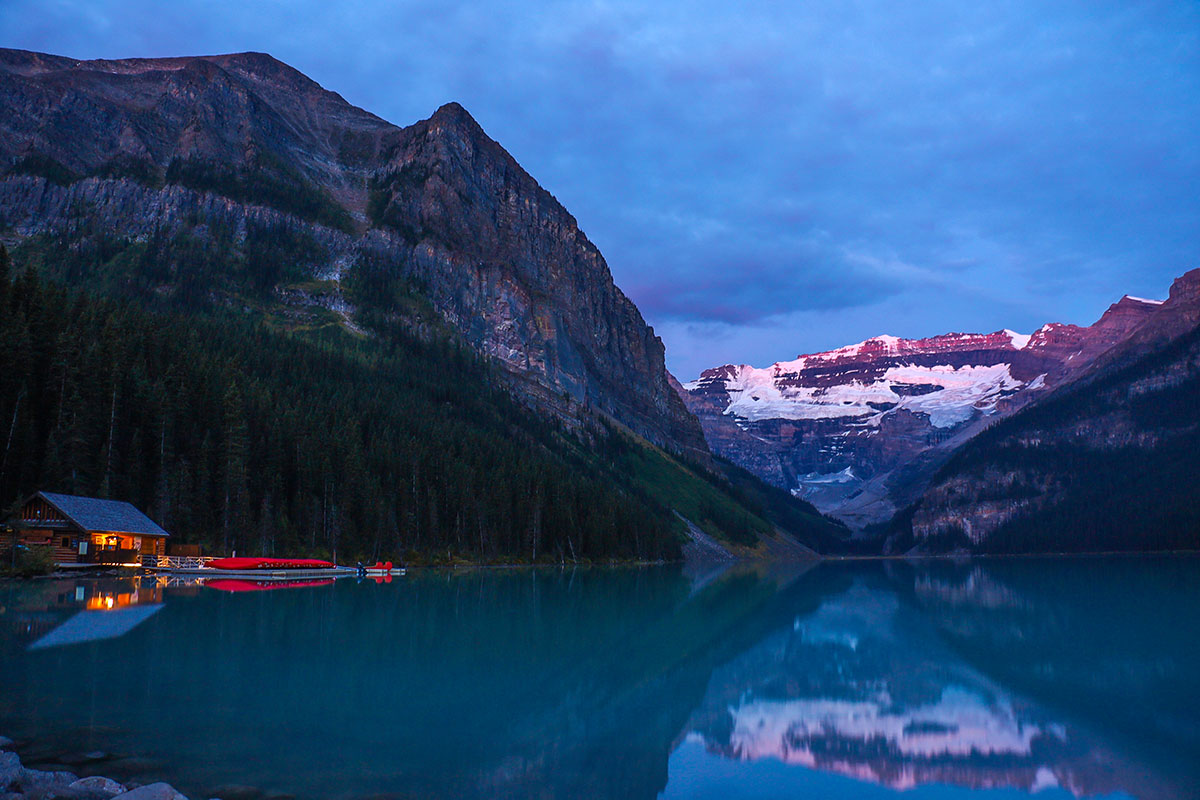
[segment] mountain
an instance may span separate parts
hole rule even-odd
[[[291,261],[259,284],[299,303],[341,309],[366,305],[394,314],[391,295],[398,280],[413,282],[469,343],[505,367],[519,393],[536,406],[573,420],[579,409],[595,410],[673,452],[706,459],[702,433],[667,381],[662,343],[615,284],[602,256],[566,210],[489,137],[462,107],[452,103],[405,129],[352,106],[270,55],[254,53],[187,58],[82,61],[21,51],[0,50],[0,163],[8,166],[0,188],[0,222],[21,239],[40,235],[109,240],[196,236],[208,247],[286,238]],[[136,275],[146,293],[180,293],[179,275]],[[303,285],[315,279],[326,283],[318,293]]]
[[[734,550],[754,548],[761,539],[795,553],[805,548],[777,529],[834,542],[845,529],[711,458],[698,423],[670,383],[661,342],[613,280],[603,257],[572,216],[456,103],[404,128],[359,109],[268,54],[249,53],[204,57],[88,61],[0,49],[0,239],[12,249],[14,281],[2,280],[10,312],[1,331],[8,346],[0,377],[0,412],[10,433],[0,465],[0,505],[33,488],[54,488],[133,500],[181,535],[223,549],[376,555],[412,551],[414,557],[508,559],[674,558],[688,530],[698,530]]]
[[[1023,411],[993,425],[955,453],[919,498],[894,521],[886,548],[895,552],[953,550],[995,552],[1195,549],[1200,546],[1200,470],[1195,457],[1200,440],[1200,269],[1188,272],[1173,283],[1168,300],[1155,307],[1129,336],[1094,360],[1076,379]]]
[[[997,418],[1008,415],[1075,378],[1101,354],[1126,338],[1160,308],[1160,302],[1124,296],[1089,327],[1051,323],[1026,336],[1007,330],[988,334],[952,333],[914,341],[884,335],[828,352],[810,354],[763,368],[731,364],[703,371],[699,378],[682,386],[684,400],[700,421],[712,451],[857,527],[885,521],[914,498],[933,471],[953,450]]]

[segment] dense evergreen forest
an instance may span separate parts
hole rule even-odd
[[[488,369],[468,352],[447,342],[424,341],[395,332],[391,341],[363,346],[346,335],[336,344],[276,331],[254,321],[147,312],[135,305],[66,291],[26,270],[10,282],[7,255],[0,279],[0,411],[6,424],[0,464],[0,503],[41,488],[131,500],[184,541],[203,542],[212,552],[303,553],[354,559],[446,552],[483,558],[668,558],[678,555],[678,536],[669,514],[628,487],[615,486],[599,460],[585,453],[582,441],[526,412],[490,383]]]
[[[0,509],[39,489],[130,500],[172,532],[175,541],[203,543],[208,552],[335,556],[342,562],[360,559],[584,560],[677,558],[683,529],[671,509],[682,504],[710,534],[749,544],[770,526],[757,499],[600,423],[571,429],[532,413],[511,398],[493,368],[449,334],[414,333],[411,325],[385,324],[406,303],[410,323],[420,300],[401,282],[385,283],[368,262],[345,283],[365,300],[360,319],[373,327],[371,336],[356,336],[339,323],[280,325],[277,313],[252,307],[282,281],[303,278],[282,266],[300,261],[308,244],[293,237],[251,237],[236,256],[211,245],[220,231],[203,243],[157,237],[137,243],[92,239],[65,249],[34,240],[18,250],[17,264],[0,254]],[[835,537],[838,527],[814,514],[805,521]],[[236,288],[238,311],[213,300]]]

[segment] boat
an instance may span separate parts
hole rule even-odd
[[[391,561],[385,564],[381,561],[377,561],[373,565],[361,567],[362,572],[366,575],[376,576],[377,575],[404,575],[404,567],[392,565]]]
[[[223,570],[242,571],[265,570],[275,571],[282,570],[298,570],[335,569],[336,565],[332,562],[318,559],[296,559],[253,557],[232,557],[216,559],[207,563],[208,568]]]
[[[311,579],[354,577],[388,578],[405,574],[404,567],[395,567],[389,562],[361,568],[342,566],[321,559],[249,557],[230,557],[203,561],[197,564],[152,566],[146,568],[156,572],[179,576],[190,576],[201,579],[223,579],[244,578],[252,581],[275,582]]]

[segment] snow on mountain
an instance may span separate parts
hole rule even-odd
[[[828,386],[797,385],[781,379],[780,364],[763,369],[741,367],[723,384],[730,400],[723,413],[736,418],[753,421],[768,419],[804,420],[813,419],[858,418],[859,425],[878,426],[884,416],[903,410],[927,416],[934,427],[948,428],[965,422],[977,413],[992,414],[1000,398],[1026,385],[1011,375],[1008,364],[986,365],[966,365],[958,367],[947,364],[924,366],[913,364],[888,367],[881,377],[871,381],[851,380],[847,383]],[[699,388],[701,380],[684,385],[689,390]]]
[[[924,415],[935,428],[947,428],[963,423],[978,413],[993,414],[1000,398],[1025,386],[1027,382],[1014,377],[1006,360],[989,363],[963,363],[963,354],[1024,350],[1033,337],[1006,330],[991,334],[953,334],[915,341],[884,335],[823,353],[811,354],[763,368],[741,365],[708,370],[699,378],[683,385],[688,392],[702,391],[718,383],[729,398],[722,413],[738,420],[756,421],[770,419],[793,420],[843,419],[862,425],[878,427],[884,416],[902,411]],[[842,367],[831,374],[830,367]]]
[[[1003,332],[1009,336],[1014,348],[1019,349],[1024,349],[1031,339],[1031,335],[1027,334],[1020,334],[1006,328]]]
[[[1112,305],[1092,327],[1050,323],[1027,335],[1006,329],[990,333],[951,333],[919,340],[883,335],[824,352],[806,354],[764,367],[731,364],[709,369],[679,388],[689,409],[699,418],[711,451],[855,525],[883,521],[907,498],[908,488],[927,478],[935,459],[925,458],[896,482],[891,476],[934,448],[945,453],[980,429],[989,418],[1011,412],[1071,379],[1103,352],[1125,338],[1158,308],[1155,302],[1126,296]]]

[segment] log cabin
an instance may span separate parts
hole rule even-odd
[[[142,556],[163,555],[169,534],[130,503],[126,502],[44,492],[40,492],[26,499],[8,522],[14,533],[15,545],[28,547],[49,546],[54,548],[55,561],[60,564],[140,564]]]

